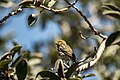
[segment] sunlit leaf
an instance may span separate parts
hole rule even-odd
[[[22,1],[18,4],[19,6],[27,4],[30,4],[31,3],[32,5],[33,1],[34,0],[24,0]]]
[[[112,10],[110,7],[103,5],[102,8],[104,10]]]
[[[21,8],[30,8],[34,7],[33,2],[34,4],[33,0],[25,0],[21,1],[18,5],[23,7]]]
[[[78,67],[79,66],[79,62],[77,62],[72,65],[71,66],[68,70],[65,75],[65,78],[67,78],[67,80]]]
[[[16,72],[18,80],[24,80],[26,78],[27,72],[27,61],[26,60],[22,60],[17,64],[16,68]]]
[[[12,48],[10,52],[14,53],[13,54],[19,51],[22,47],[21,45],[18,45],[14,46],[13,50]]]
[[[52,7],[57,1],[58,0],[50,0],[49,4],[48,2],[48,7]]]
[[[13,46],[15,47],[9,51],[12,53],[12,57],[14,57],[15,53],[19,52],[22,47],[21,45],[15,45],[17,46]]]
[[[103,11],[104,16],[105,15],[108,15],[114,17],[118,19],[120,19],[120,12],[116,11],[107,10]]]
[[[36,76],[36,79],[39,75],[43,78],[49,78],[51,80],[62,80],[56,75],[55,74],[55,73],[48,71],[43,71],[39,72]]]
[[[9,60],[13,58],[16,52],[20,51],[20,50],[22,46],[20,45],[15,45],[17,46],[13,46],[15,47],[11,49],[10,52],[5,53],[1,58],[0,61],[3,60],[9,59]]]
[[[2,60],[4,61],[0,61],[0,71],[3,71],[7,69],[8,68],[8,64],[12,61],[10,60]]]
[[[12,59],[12,55],[11,52],[9,52],[5,53],[1,58],[0,61],[5,60],[9,60],[7,59],[11,60]]]
[[[95,74],[91,74],[93,73],[82,76],[82,78],[92,77],[96,75]]]
[[[31,14],[28,18],[28,24],[29,26],[33,26],[36,22],[38,18],[38,15],[40,14]]]
[[[116,5],[112,4],[106,4],[102,6],[103,9],[107,9],[111,10],[118,11],[120,12],[120,10]]]
[[[12,40],[12,42],[14,46],[19,45],[16,41]]]
[[[106,47],[108,47],[109,46],[120,42],[120,31],[118,31],[116,32],[111,34],[108,38],[106,42]]]
[[[81,80],[83,79],[77,78],[70,78],[67,80]]]

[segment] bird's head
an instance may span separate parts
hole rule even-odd
[[[55,42],[55,45],[59,46],[60,45],[66,45],[66,42],[63,40],[59,40]]]

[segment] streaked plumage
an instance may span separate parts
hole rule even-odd
[[[76,62],[76,58],[74,53],[73,52],[73,51],[69,45],[63,40],[57,40],[59,41],[55,41],[57,42],[55,43],[58,51],[59,53],[59,57],[60,55],[62,59],[69,59],[69,58],[74,62]]]

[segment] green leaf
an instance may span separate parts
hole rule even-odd
[[[3,71],[7,69],[8,68],[8,64],[12,61],[10,60],[2,60],[4,61],[0,61],[0,71]]]
[[[19,52],[22,47],[21,45],[18,45],[14,46],[13,50],[12,48],[10,52],[12,53],[12,57],[14,57],[15,53]]]
[[[112,10],[110,7],[103,5],[102,8],[104,10]]]
[[[120,19],[120,12],[116,11],[104,10],[106,11],[103,11],[104,16],[105,15],[108,15],[114,17],[118,19]]]
[[[82,76],[82,78],[92,77],[96,75],[95,74],[91,74],[93,73]]]
[[[120,31],[119,31],[112,33],[108,38],[106,41],[106,47],[111,46],[109,45],[113,45],[120,42]]]
[[[67,80],[78,67],[80,62],[77,62],[72,65],[71,66],[66,73],[65,78],[67,78]]]
[[[55,73],[48,71],[43,71],[39,72],[36,76],[36,79],[39,75],[43,78],[49,78],[51,80],[62,80],[56,75],[55,74]]]
[[[27,72],[27,61],[26,60],[22,60],[17,64],[16,68],[16,72],[18,80],[24,80],[26,78]]]
[[[9,50],[11,51],[6,53],[1,57],[0,61],[5,60],[9,60],[7,59],[11,60],[14,56],[16,52],[20,51],[20,50],[22,46],[20,45],[16,45],[13,49]]]
[[[21,1],[18,5],[22,7],[23,8],[34,8],[33,2],[34,3],[32,0],[24,0],[22,1]]]
[[[103,9],[107,9],[111,10],[118,11],[120,12],[120,10],[116,5],[112,4],[106,4],[102,6]]]
[[[19,6],[29,4],[31,3],[32,5],[33,1],[31,0],[24,0],[22,1],[18,4]]]
[[[28,24],[29,26],[33,26],[36,22],[38,18],[38,15],[40,14],[31,14],[28,18]]]
[[[64,78],[65,77],[64,72],[64,66],[62,60],[59,62],[58,74],[60,78],[61,77]]]
[[[58,0],[51,0],[50,2],[49,0],[48,7],[52,7],[57,1]]]
[[[20,44],[16,42],[17,41],[12,40],[12,44],[15,46]]]
[[[70,78],[67,80],[81,80],[83,79],[77,78]]]
[[[19,51],[21,51],[19,50],[23,47],[21,45],[18,45],[14,46],[13,50],[12,48],[10,52],[14,53],[13,54]]]
[[[1,58],[0,61],[5,60],[9,60],[7,59],[11,60],[12,58],[11,59],[12,55],[11,52],[9,52],[5,53]]]

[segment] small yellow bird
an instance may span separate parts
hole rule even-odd
[[[70,60],[70,59],[74,62],[76,62],[76,58],[74,53],[73,52],[73,51],[69,45],[63,40],[59,40],[55,42],[55,44],[59,53],[59,57],[60,56],[62,60]]]

